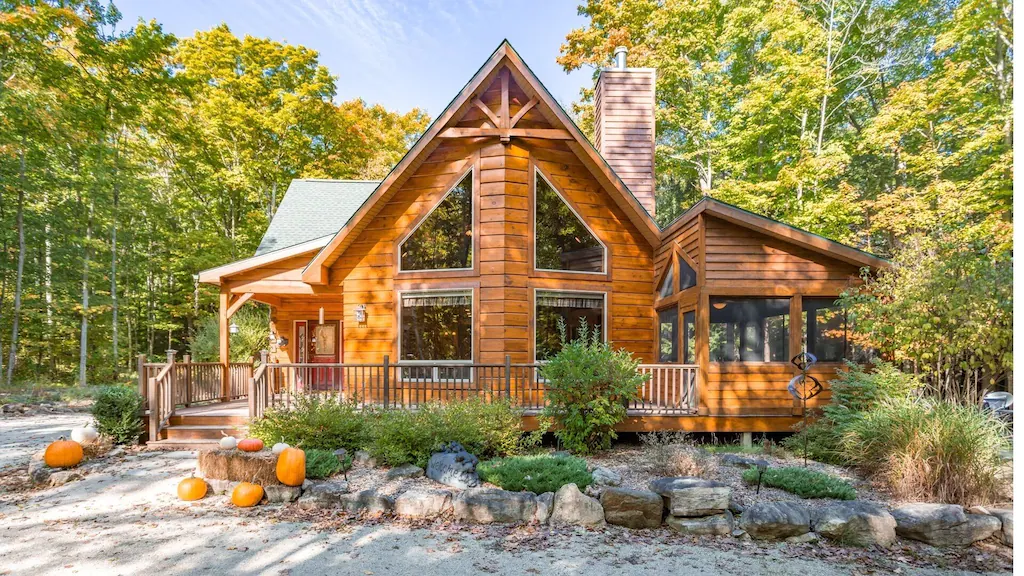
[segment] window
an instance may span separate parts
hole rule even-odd
[[[709,340],[710,362],[788,362],[789,312],[789,299],[749,298],[711,298]]]
[[[535,247],[535,269],[542,270],[600,273],[605,272],[605,248],[597,239],[549,182],[548,182],[538,170],[535,174]]]
[[[467,269],[473,267],[473,209],[472,200],[473,176],[471,170],[450,190],[402,243],[400,247],[400,271],[420,270]]]
[[[683,364],[696,364],[695,351],[695,344],[696,340],[695,331],[695,311],[691,311],[683,313],[683,351],[684,353]]]
[[[678,361],[678,345],[679,341],[678,326],[678,308],[674,307],[668,309],[659,311],[658,316],[658,327],[659,338],[658,363],[674,363]]]
[[[604,293],[552,292],[537,291],[535,299],[535,354],[538,361],[547,360],[561,350],[561,340],[558,326],[560,318],[564,323],[567,341],[578,338],[581,320],[585,321],[588,327],[593,330],[603,331],[604,323]]]
[[[696,272],[685,259],[679,257],[680,271],[680,290],[682,291],[697,285],[697,276]]]
[[[819,362],[839,362],[848,356],[847,343],[847,320],[845,310],[837,304],[835,298],[806,298],[802,300],[804,333],[803,337],[804,349],[816,356]]]
[[[658,293],[659,298],[665,298],[671,296],[674,290],[674,275],[675,269],[674,265],[670,261],[668,270],[664,276],[661,285],[659,286]]]
[[[401,297],[400,330],[400,358],[403,363],[456,362],[472,363],[473,320],[472,315],[472,292],[462,291],[458,292],[425,292],[403,293]],[[456,367],[404,366],[401,377],[411,379],[436,379],[469,378],[470,367]]]

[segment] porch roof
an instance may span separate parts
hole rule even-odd
[[[337,233],[348,221],[378,185],[380,181],[360,180],[295,179],[290,184],[254,255],[259,256]]]

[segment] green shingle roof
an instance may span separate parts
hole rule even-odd
[[[297,179],[292,181],[256,251],[256,256],[335,234],[343,227],[378,185],[378,181],[309,179]]]

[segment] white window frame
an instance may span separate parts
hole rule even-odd
[[[454,381],[474,382],[474,373],[472,366],[475,355],[475,319],[473,315],[475,307],[474,289],[468,288],[466,289],[432,289],[397,291],[398,321],[398,329],[397,336],[398,344],[399,368],[398,372],[400,381],[413,382],[435,382],[440,381],[439,374],[439,366],[434,366],[431,371],[431,378],[407,378],[402,375],[402,367],[410,367],[440,364],[455,366],[470,366],[469,379],[458,379]],[[402,336],[403,332],[402,319],[403,299],[407,296],[427,295],[434,296],[456,295],[463,296],[468,294],[470,298],[471,327],[470,350],[470,360],[403,360],[402,355]]]
[[[536,271],[604,276],[608,274],[608,248],[586,221],[566,199],[560,191],[543,172],[538,166],[534,166],[535,176],[533,191],[533,200],[530,217],[533,224],[533,266]],[[537,245],[538,240],[536,215],[538,194],[537,189],[537,177],[543,179],[563,203],[576,217],[599,244],[602,249],[602,270],[598,272],[575,270],[549,269],[539,267],[537,261],[538,250]]]
[[[533,308],[531,312],[534,318],[532,336],[533,358],[535,364],[545,364],[550,360],[541,360],[537,358],[537,344],[536,340],[537,332],[537,304],[538,296],[542,294],[578,294],[592,297],[600,295],[602,299],[602,317],[601,332],[602,342],[608,342],[608,329],[607,325],[609,321],[608,310],[608,293],[599,291],[564,289],[535,288],[534,290],[532,306]]]
[[[397,258],[398,272],[424,272],[473,271],[476,261],[477,229],[478,231],[477,212],[476,183],[475,166],[471,165],[468,169],[461,173],[455,182],[418,222],[414,227],[405,234],[399,242]],[[411,237],[430,217],[433,213],[463,181],[468,174],[470,177],[471,193],[471,255],[473,259],[473,266],[466,268],[428,268],[406,269],[402,268],[402,249],[404,245]]]

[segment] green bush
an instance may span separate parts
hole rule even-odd
[[[509,491],[529,491],[539,494],[556,491],[566,484],[575,483],[581,491],[593,482],[585,460],[574,457],[555,457],[544,455],[542,456],[519,456],[496,459],[480,463],[477,470],[482,479]]]
[[[648,377],[637,372],[638,362],[626,351],[613,349],[609,343],[602,342],[599,328],[590,329],[582,319],[578,337],[572,341],[567,340],[565,323],[560,320],[558,326],[562,348],[540,371],[547,384],[546,396],[547,404],[543,413],[544,419],[556,425],[554,433],[566,448],[574,453],[589,454],[609,447],[616,436],[614,427],[626,417],[626,403],[636,398],[640,387]]]
[[[844,500],[852,500],[856,498],[856,492],[850,484],[840,479],[822,472],[799,467],[786,467],[782,468],[767,468],[761,480],[762,485],[778,488],[805,498],[830,498]],[[751,484],[757,484],[759,470],[754,467],[745,471],[742,476],[745,481]]]
[[[845,465],[852,464],[842,447],[843,439],[852,425],[862,420],[865,414],[880,403],[888,400],[909,398],[922,385],[915,376],[901,371],[890,363],[876,361],[870,368],[850,363],[846,370],[838,372],[836,379],[830,381],[831,400],[823,409],[822,416],[807,427],[784,441],[785,447],[797,454],[803,454],[805,440],[809,457],[819,461]]]
[[[332,451],[317,449],[305,450],[306,466],[306,478],[319,479],[327,478],[342,471],[347,469]],[[350,462],[349,456],[345,458]]]
[[[521,424],[522,412],[507,400],[499,400],[489,403],[480,398],[474,397],[444,404],[434,402],[423,405],[416,411],[400,410],[379,410],[367,413],[371,439],[367,449],[383,463],[392,466],[412,463],[424,467],[432,454],[443,444],[452,441],[459,442],[469,452],[482,458],[519,454],[540,440],[535,433],[524,437]]]
[[[366,418],[352,402],[346,402],[333,398],[325,398],[314,395],[297,395],[290,408],[270,408],[263,417],[255,420],[250,424],[249,433],[269,445],[282,441],[305,450],[320,449],[330,451],[343,448],[351,453],[364,448],[368,441],[368,428]]]
[[[143,430],[142,414],[143,406],[143,398],[136,390],[122,386],[108,386],[102,388],[97,395],[92,407],[92,414],[96,421],[98,432],[111,437],[116,444],[131,444],[136,443]]]
[[[1007,448],[1005,423],[976,407],[959,405],[943,401],[919,399],[889,399],[881,403],[849,425],[841,444],[845,458],[885,481],[899,498],[905,500],[928,500],[969,505],[991,502],[1001,498],[1000,492],[1004,485],[1000,472],[1003,465],[999,452]]]
[[[232,316],[232,323],[238,326],[238,331],[229,335],[230,341],[229,351],[231,362],[247,362],[251,358],[259,359],[260,351],[267,347],[267,337],[270,320],[269,313],[265,307],[250,303],[245,305]],[[219,360],[219,321],[216,314],[210,314],[199,319],[195,333],[191,335],[188,342],[189,352],[195,362],[214,362]]]

